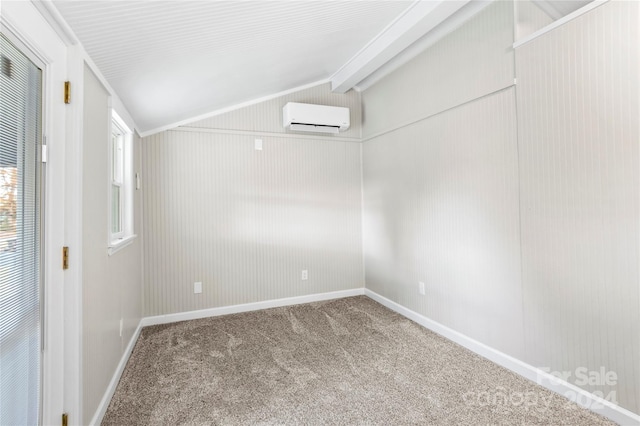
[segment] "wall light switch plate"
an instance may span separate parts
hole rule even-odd
[[[425,284],[423,282],[419,282],[419,294],[421,295],[425,295]]]
[[[194,292],[195,294],[202,293],[202,282],[195,282],[194,285]]]
[[[308,270],[302,270],[301,276],[301,280],[308,280]]]
[[[262,150],[263,146],[263,140],[261,139],[255,139],[255,150]]]

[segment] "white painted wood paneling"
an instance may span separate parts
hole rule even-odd
[[[120,304],[118,282],[113,286],[105,285],[108,269],[102,258],[106,256],[108,199],[107,195],[108,157],[108,93],[89,69],[85,68],[84,79],[84,144],[83,155],[84,159],[83,188],[83,304],[83,357],[82,389],[83,401],[83,424],[88,424],[92,417],[107,386],[120,357],[121,341],[119,334]]]
[[[365,138],[399,127],[512,85],[514,76],[514,61],[512,48],[514,12],[512,2],[497,1],[476,15],[472,19],[406,64],[363,92],[363,134]]]
[[[141,296],[142,266],[142,247],[139,237],[130,245],[111,256],[107,255],[108,235],[108,195],[109,169],[108,156],[110,127],[108,104],[109,94],[92,72],[85,66],[84,78],[83,127],[83,195],[82,218],[83,222],[82,251],[82,292],[83,304],[82,339],[83,343],[82,372],[83,419],[77,423],[89,424],[99,406],[122,356],[124,350],[142,316]],[[136,226],[140,226],[140,194],[135,194]],[[121,317],[124,319],[123,337],[120,337],[119,326]],[[73,263],[73,246],[70,259]],[[134,151],[139,154],[139,147]]]
[[[639,41],[640,8],[637,2],[611,1],[517,49],[519,135],[521,174],[523,279],[524,311],[527,363],[571,373],[570,383],[576,380],[576,367],[596,371],[602,367],[617,374],[617,384],[582,384],[586,390],[609,395],[612,391],[621,407],[640,413],[640,293],[638,264],[640,255],[639,160]]]
[[[481,342],[515,357],[523,357],[524,342],[522,335],[518,205],[518,180],[514,89],[510,88],[367,141],[363,146],[364,182],[364,235],[366,286],[373,291]],[[426,296],[418,295],[419,281],[426,283]]]
[[[165,132],[143,139],[145,227],[145,280],[144,289],[145,315],[160,315],[363,287],[361,236],[361,203],[360,144],[329,139],[315,140],[268,135],[263,137],[263,150],[254,150],[254,136],[242,134],[223,134],[177,130]],[[203,293],[194,295],[192,286],[195,281],[203,282]],[[309,280],[301,281],[302,269],[309,270]]]
[[[432,104],[458,96],[458,87],[421,91],[432,66],[457,76],[453,83],[472,84],[444,65],[439,47],[425,52],[420,62],[410,63],[363,93],[364,244],[367,288],[411,310],[530,364],[570,374],[568,383],[620,404],[621,408],[640,413],[640,237],[640,132],[639,35],[640,5],[636,2],[610,1],[520,47],[515,55],[518,86],[489,94],[485,81],[476,81],[468,93],[478,90],[484,97],[431,116]],[[615,383],[584,383],[578,375],[602,369],[616,373]],[[502,61],[478,65],[477,75],[503,72]],[[484,27],[496,18],[487,14],[466,25]],[[403,122],[398,116],[422,113],[421,117]],[[426,297],[418,295],[418,281],[426,283]],[[467,40],[467,49],[484,44],[484,40]],[[506,8],[503,3],[491,7]]]
[[[187,127],[265,132],[299,134],[285,129],[282,124],[282,109],[287,102],[294,102],[346,107],[350,109],[350,129],[335,136],[359,139],[361,134],[361,100],[360,93],[352,90],[344,94],[332,93],[330,89],[330,83],[326,83],[304,90],[299,91],[264,102],[220,115],[212,117],[187,125]]]

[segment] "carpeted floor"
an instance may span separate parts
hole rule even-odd
[[[231,424],[368,424],[391,425],[414,424],[458,424],[475,425],[488,424],[601,425],[610,424],[607,420],[564,399],[406,319],[365,296],[147,327],[143,329],[103,421],[102,425]]]

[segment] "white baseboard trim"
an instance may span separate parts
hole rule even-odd
[[[99,426],[101,423],[110,403],[112,397],[116,389],[122,374],[124,370],[140,334],[142,327],[142,319],[141,319],[126,348],[118,365],[110,382],[90,423],[91,426]]]
[[[365,288],[357,288],[348,290],[338,291],[277,299],[251,303],[228,306],[192,311],[148,317],[143,318],[141,322],[143,327],[148,326],[211,317],[232,314],[278,307],[289,306],[307,303],[343,298],[365,294]]]
[[[580,405],[593,411],[621,425],[640,425],[640,415],[634,413],[556,377],[546,372],[488,346],[411,310],[368,289],[365,289],[365,295],[405,317],[493,362],[514,372],[552,391],[567,397]]]

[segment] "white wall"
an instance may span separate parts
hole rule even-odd
[[[515,357],[523,357],[520,269],[515,101],[513,88],[500,92],[365,142],[363,158],[364,170],[364,243],[366,258],[366,287],[400,304]],[[426,284],[426,297],[417,297],[419,281]]]
[[[107,255],[108,233],[109,145],[110,126],[109,93],[89,68],[85,66],[84,77],[83,110],[83,156],[82,255],[82,301],[83,320],[82,336],[83,344],[82,373],[83,424],[89,424],[95,413],[106,391],[126,347],[142,317],[141,285],[142,279],[142,246],[140,236],[131,244],[111,256]],[[134,197],[135,231],[141,232],[141,195],[138,190]],[[134,138],[135,169],[140,170],[140,157],[139,138]],[[123,318],[123,333],[120,337],[120,322]]]
[[[367,288],[439,322],[515,357],[523,356],[519,239],[517,154],[513,51],[513,3],[495,2],[453,33],[363,93],[363,106],[366,117],[362,134],[375,136],[365,139],[363,147],[365,264]],[[425,282],[427,296],[418,298],[418,282]],[[412,124],[403,123],[403,117],[411,117]]]
[[[618,374],[617,384],[583,385],[587,390],[608,395],[614,391],[620,405],[636,413],[640,412],[640,280],[638,266],[640,255],[640,178],[639,155],[640,82],[639,23],[640,5],[636,2],[613,1],[517,49],[516,54],[521,203],[523,312],[526,360],[533,365],[548,367],[555,371],[574,371],[578,366],[597,372],[601,366]]]
[[[368,138],[438,113],[485,95],[513,85],[514,69],[514,59],[511,47],[513,40],[513,2],[499,1],[487,7],[474,18],[429,48],[427,54],[420,54],[385,78],[362,93],[363,107],[363,137]]]
[[[613,371],[619,376],[615,386],[583,386],[586,390],[607,395],[614,389],[617,403],[633,412],[640,413],[640,340],[639,250],[638,77],[638,4],[634,2],[610,2],[524,46],[513,52],[514,17],[511,2],[496,2],[464,26],[363,93],[364,250],[367,288],[457,331],[537,367],[571,372],[570,382],[576,384],[576,368]],[[483,55],[466,63],[470,50],[483,49]],[[418,295],[418,280],[426,283],[426,297]]]
[[[145,315],[157,315],[363,287],[361,224],[361,191],[360,146],[358,138],[323,136],[287,133],[283,131],[281,111],[287,100],[350,107],[353,126],[349,134],[359,136],[359,94],[353,92],[343,95],[331,94],[326,84],[185,127],[144,138],[142,144],[144,200],[144,258],[145,270],[144,297]],[[194,295],[193,283],[202,281],[203,293]],[[260,152],[253,148],[256,137],[263,139],[263,148]],[[308,269],[309,279],[302,282],[300,272]]]

